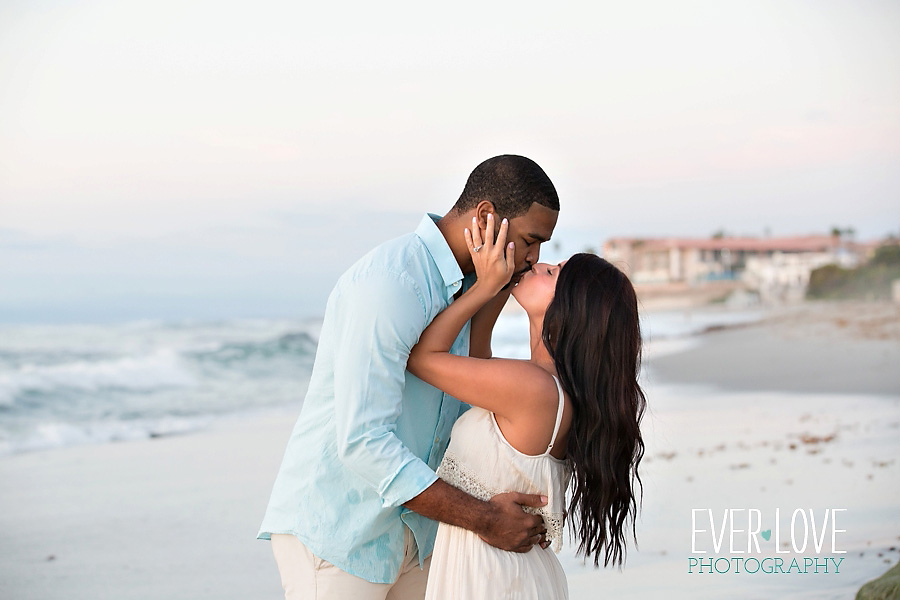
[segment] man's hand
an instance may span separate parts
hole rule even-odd
[[[511,492],[496,495],[489,501],[492,511],[487,523],[478,533],[481,538],[489,544],[503,550],[518,552],[529,552],[535,544],[541,544],[544,548],[546,530],[543,520],[540,516],[524,512],[522,506],[538,508],[547,504],[547,497]]]

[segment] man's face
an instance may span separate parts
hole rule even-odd
[[[508,240],[515,243],[515,272],[511,283],[516,283],[523,274],[539,261],[541,243],[548,242],[551,237],[558,218],[559,212],[534,202],[525,214],[509,219]]]

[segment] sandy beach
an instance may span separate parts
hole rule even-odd
[[[560,555],[570,579],[571,598],[852,598],[859,586],[900,559],[900,381],[897,366],[900,362],[900,312],[892,305],[814,305],[778,311],[761,323],[706,333],[691,340],[678,352],[648,352],[646,378],[650,409],[645,421],[646,455],[642,470],[644,489],[643,511],[637,526],[640,551],[631,551],[624,571],[585,567],[569,547]],[[292,409],[219,422],[197,434],[17,454],[0,458],[0,560],[0,597],[18,600],[68,598],[264,599],[282,596],[268,543],[254,539],[297,410]],[[842,509],[838,544],[843,562],[838,574],[688,573],[692,549],[692,509],[712,509],[717,516],[726,508],[759,509],[763,528],[775,528],[774,509],[780,509],[782,541],[794,509]],[[760,556],[775,555],[774,540],[766,542]],[[806,552],[785,554],[786,558],[816,556],[808,547]]]
[[[759,323],[709,332],[697,338],[698,343],[683,351],[651,359],[649,375],[661,382],[713,386],[728,390],[751,391],[792,391],[805,393],[900,395],[900,314],[900,304],[824,303],[780,309]]]
[[[674,345],[681,351],[672,352],[665,342],[649,348],[645,379],[651,407],[644,426],[648,449],[642,471],[645,492],[643,513],[637,529],[640,548],[623,572],[595,571],[580,566],[573,557],[567,566],[573,598],[764,598],[853,599],[861,584],[881,574],[900,559],[900,389],[896,366],[900,357],[900,308],[887,304],[814,304],[776,310],[758,323],[711,331]],[[826,509],[846,509],[837,555],[829,550],[796,552],[782,533],[780,547],[760,537],[761,553],[732,555],[727,551],[699,555],[692,552],[692,509],[711,509],[721,529],[725,509],[760,510],[763,531],[777,526],[795,533],[801,545],[803,525],[792,530],[790,516],[798,509],[815,511],[820,520]],[[785,557],[785,567],[794,559],[844,558],[838,573],[751,573],[691,571],[690,558],[717,557]],[[736,533],[738,541],[747,539],[745,520]]]
[[[0,580],[0,597],[17,600],[63,598],[79,599],[122,598],[146,599],[279,598],[282,590],[268,544],[254,539],[295,415],[276,415],[222,423],[202,433],[141,441],[78,447],[17,455],[0,459],[0,554],[3,564]]]

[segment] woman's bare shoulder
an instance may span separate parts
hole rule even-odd
[[[489,361],[496,364],[499,378],[509,383],[511,393],[517,397],[520,403],[526,403],[539,407],[552,407],[555,412],[558,405],[559,391],[554,375],[544,367],[530,360],[493,358]],[[502,371],[502,375],[498,372]]]

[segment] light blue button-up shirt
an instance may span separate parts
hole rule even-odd
[[[434,472],[444,455],[453,424],[467,406],[405,371],[409,352],[432,319],[452,301],[454,295],[474,281],[474,275],[465,277],[435,222],[437,215],[425,215],[415,232],[382,244],[361,259],[340,278],[328,300],[307,396],[290,438],[258,537],[269,540],[272,533],[296,535],[314,554],[349,573],[379,584],[395,582],[404,556],[404,524],[411,529],[418,547],[420,564],[432,552],[437,523],[401,506],[430,486],[437,478]],[[470,327],[467,323],[450,349],[453,354],[468,355]]]

